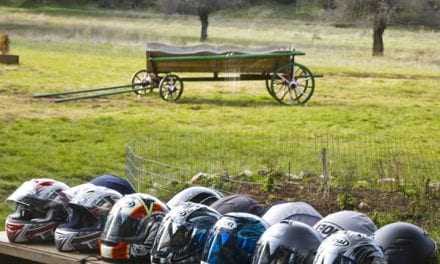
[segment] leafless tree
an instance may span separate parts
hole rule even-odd
[[[201,24],[201,30],[200,41],[207,41],[208,35],[209,15],[213,12],[221,9],[234,7],[241,6],[246,3],[246,0],[163,0],[158,2],[160,7],[165,13],[172,14],[177,13],[193,15],[197,15],[199,17]]]
[[[373,3],[374,18],[373,19],[373,48],[372,52],[373,56],[384,56],[384,46],[383,35],[387,27],[389,18],[391,13],[393,9],[396,5],[396,1],[390,0],[376,0]]]

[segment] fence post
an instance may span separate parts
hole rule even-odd
[[[321,153],[322,171],[323,183],[321,189],[324,193],[325,196],[328,196],[329,192],[329,186],[330,188],[329,182],[330,176],[328,160],[328,155],[327,148],[322,148]]]

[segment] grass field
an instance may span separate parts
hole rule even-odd
[[[237,13],[228,14],[218,13],[211,18],[209,31],[211,43],[261,45],[289,43],[308,54],[298,60],[326,77],[318,80],[315,94],[306,107],[282,107],[267,95],[262,82],[225,83],[189,83],[179,104],[162,102],[156,95],[140,98],[130,95],[62,104],[55,104],[48,101],[32,99],[32,93],[65,90],[127,83],[135,71],[145,67],[144,46],[147,41],[161,41],[181,44],[198,42],[199,22],[195,17],[179,16],[163,16],[150,11],[143,12],[82,10],[53,8],[27,9],[0,7],[0,31],[7,31],[12,39],[12,54],[20,54],[21,66],[0,66],[0,198],[4,198],[24,180],[37,177],[48,177],[60,179],[72,185],[80,183],[99,173],[111,172],[124,174],[124,145],[134,138],[140,138],[158,131],[220,133],[228,134],[255,133],[272,136],[295,133],[309,139],[316,135],[361,136],[375,137],[384,140],[398,138],[416,146],[422,141],[436,150],[440,149],[440,89],[440,32],[421,30],[388,29],[385,36],[386,56],[382,58],[372,58],[370,28],[336,28],[330,25],[294,20],[284,15],[278,20],[273,12],[257,13],[258,7],[250,9],[239,18]],[[427,227],[440,239],[438,224]],[[3,203],[0,207],[1,218],[7,214],[8,210]],[[433,175],[438,180],[440,175]]]

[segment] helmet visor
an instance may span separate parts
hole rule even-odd
[[[335,253],[327,253],[319,263],[326,264],[358,264],[356,261],[348,257],[341,254]],[[363,263],[358,263],[361,264],[365,264]]]
[[[207,243],[207,245],[204,250],[203,257],[204,262],[212,264],[217,263],[240,263],[244,261],[247,262],[250,260],[250,252],[254,252],[259,235],[252,230],[241,230],[236,233],[219,228],[212,232]]]
[[[306,258],[297,252],[288,248],[281,246],[277,240],[273,240],[260,245],[255,253],[254,258],[252,264],[296,264],[305,263]]]
[[[70,209],[68,215],[68,219],[67,223],[63,224],[61,227],[74,230],[83,231],[87,231],[94,230],[98,229],[101,224],[99,219],[95,216],[86,208],[79,205],[74,204],[70,204]]]
[[[132,216],[122,213],[120,210],[119,212],[110,214],[108,217],[105,227],[102,239],[104,240],[116,242],[141,242],[142,238],[145,238],[146,227],[146,223],[148,219],[145,217],[140,217]]]

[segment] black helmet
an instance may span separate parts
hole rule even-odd
[[[218,212],[204,205],[188,202],[174,208],[166,215],[162,222],[156,237],[154,243],[151,253],[151,263],[200,263],[201,254],[209,231],[221,216]]]
[[[109,260],[141,260],[149,262],[151,249],[159,226],[164,216],[169,210],[167,206],[155,197],[145,194],[137,193],[125,196],[116,202],[109,214],[101,239],[100,248],[100,253],[103,258]]]
[[[438,250],[436,244],[428,235],[424,230],[412,224],[400,222],[389,224],[375,231],[375,240],[384,250],[385,257],[389,264],[410,264],[414,263],[427,264],[437,264]]]
[[[338,231],[331,235],[326,239],[325,239],[319,247],[313,264],[386,264],[385,258],[381,249],[371,237],[361,233],[350,231]]]
[[[318,231],[324,238],[326,238],[337,231],[344,230],[348,230],[357,232],[362,233],[368,235],[373,235],[377,228],[373,221],[366,215],[362,213],[354,211],[341,211],[329,215],[325,217],[318,222],[314,225],[314,229]]]
[[[245,195],[235,194],[236,195],[231,195],[218,200],[211,205],[211,209],[212,208],[216,210],[223,215],[228,213],[235,212],[249,213],[254,215],[261,216],[264,214],[265,210],[263,206],[259,202],[254,199],[250,197]]]
[[[280,223],[277,223],[270,227],[263,235],[258,242],[257,249],[254,254],[253,260],[252,264],[312,264],[317,250],[320,244],[322,239],[318,232],[308,225],[300,222],[290,220],[286,220]]]
[[[219,199],[223,197],[223,194],[215,190],[209,188],[198,186],[193,186],[195,187],[190,187],[183,190],[174,196],[168,201],[167,205],[172,209],[177,206],[183,203],[187,202],[198,203],[203,204],[208,206]]]
[[[203,251],[202,263],[208,264],[236,264],[246,264],[251,263],[252,257],[256,247],[258,240],[266,230],[268,226],[261,218],[252,214],[244,213],[230,213],[225,215],[218,221],[210,232],[208,240]]]
[[[321,214],[314,208],[310,204],[303,202],[289,202],[287,203],[282,203],[274,205],[264,214],[262,218],[270,225],[276,224],[286,219],[298,221],[306,224],[312,226],[317,222],[322,219]]]

